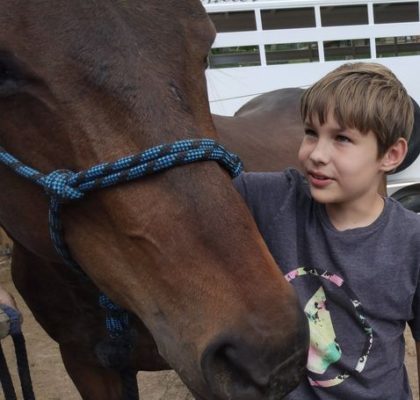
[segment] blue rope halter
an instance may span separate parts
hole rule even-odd
[[[237,176],[243,171],[243,166],[238,156],[229,152],[222,146],[211,139],[189,139],[177,141],[171,144],[165,144],[154,147],[135,155],[125,157],[110,163],[102,163],[77,173],[69,170],[56,170],[48,174],[44,174],[22,163],[6,151],[0,146],[0,161],[20,175],[43,187],[50,198],[49,217],[49,230],[55,249],[65,262],[72,267],[82,271],[72,257],[64,238],[60,214],[62,204],[68,202],[82,199],[86,192],[126,182],[177,166],[200,161],[216,161],[228,171],[233,178]],[[104,295],[100,295],[99,303],[108,310],[108,314],[106,324],[111,337],[120,337],[128,324],[128,314]]]

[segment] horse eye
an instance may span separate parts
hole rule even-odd
[[[17,91],[21,85],[21,80],[18,74],[13,66],[3,60],[0,59],[0,97],[3,97],[11,95],[17,92]]]
[[[4,82],[9,79],[10,79],[11,72],[7,67],[7,66],[0,64],[0,84]]]
[[[13,74],[13,70],[17,69],[15,68],[13,60],[9,57],[7,53],[3,51],[0,51],[0,82],[2,82],[6,80],[11,78]]]

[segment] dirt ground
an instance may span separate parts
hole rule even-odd
[[[24,322],[23,329],[26,341],[34,389],[36,398],[40,400],[80,400],[81,398],[65,371],[59,354],[58,347],[44,332],[36,322],[15,289],[11,281],[9,260],[5,257],[0,257],[0,283],[14,295],[24,316]],[[152,373],[139,373],[138,377],[140,389],[140,399],[145,400],[192,400],[193,398],[174,372],[154,372]],[[419,400],[415,358],[415,348],[412,340],[407,333],[407,341],[406,362],[414,395],[414,400]],[[1,343],[15,381],[15,388],[20,388],[16,377],[16,366],[14,362],[14,356],[11,338],[6,338]],[[0,400],[4,400],[3,394],[0,392]],[[22,400],[20,393],[18,393],[18,400]]]

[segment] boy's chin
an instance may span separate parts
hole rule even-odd
[[[337,198],[336,200],[332,195],[328,193],[322,192],[321,191],[311,187],[310,190],[311,195],[314,201],[321,204],[326,204],[333,203],[337,202]]]

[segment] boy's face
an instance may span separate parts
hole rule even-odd
[[[378,157],[378,148],[377,139],[373,132],[363,134],[356,129],[341,128],[330,112],[326,121],[322,126],[315,117],[312,126],[305,123],[305,135],[299,150],[299,159],[309,183],[312,196],[317,201],[324,204],[347,205],[356,205],[369,199],[377,198],[378,189],[383,176],[382,159]]]

